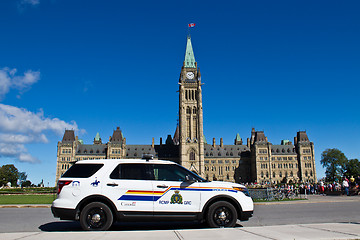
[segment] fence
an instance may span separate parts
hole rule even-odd
[[[251,189],[250,187],[249,191],[250,195],[253,199],[260,200],[268,200],[266,201],[278,200],[289,199],[302,198],[297,189],[293,191],[289,190],[272,188],[265,188],[267,189],[261,188],[255,188]],[[303,198],[306,198],[306,195],[303,195]]]

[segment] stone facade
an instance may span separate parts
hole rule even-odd
[[[181,69],[179,81],[179,121],[174,136],[168,135],[164,144],[161,137],[159,145],[155,145],[153,139],[151,145],[128,145],[119,127],[115,130],[107,143],[103,143],[98,133],[94,139],[93,144],[84,144],[75,134],[73,130],[65,130],[63,139],[58,143],[57,160],[56,183],[62,174],[75,162],[83,160],[131,158],[141,158],[143,154],[152,154],[154,158],[174,161],[207,179],[237,182],[277,183],[284,182],[316,182],[316,174],[313,142],[310,142],[305,131],[298,131],[293,143],[284,139],[280,145],[274,145],[269,142],[263,131],[257,131],[253,128],[245,146],[238,133],[234,141],[234,145],[224,145],[222,137],[218,146],[214,138],[211,145],[206,142],[203,132],[203,118],[201,74],[194,56],[190,37],[188,37],[185,56],[185,60]]]

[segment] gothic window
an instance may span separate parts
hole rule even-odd
[[[305,176],[307,177],[308,176],[308,172],[306,170],[305,172]]]
[[[188,92],[189,91],[185,90],[185,99],[188,100]]]
[[[293,176],[293,172],[291,170],[290,175],[292,178]]]
[[[213,153],[211,151],[210,156],[213,156]]]
[[[191,110],[190,107],[187,107],[186,112],[187,114],[191,114]]]
[[[287,152],[290,153],[290,149],[287,149]]]
[[[276,152],[279,153],[279,149],[277,149]]]
[[[282,149],[282,152],[285,153],[285,149]]]
[[[234,153],[230,152],[230,156],[233,156],[233,154]]]
[[[226,156],[229,156],[229,153],[227,151]]]
[[[227,174],[227,180],[229,180],[229,174]]]
[[[264,173],[262,171],[261,173],[261,178],[265,177],[264,176]]]
[[[267,171],[266,173],[266,177],[268,178],[269,177],[269,173]]]
[[[209,153],[204,154],[207,156],[209,156]]]
[[[276,175],[274,171],[273,173],[273,177],[274,179]]]
[[[190,152],[189,159],[191,161],[195,161],[195,154],[192,150],[192,152]]]
[[[197,111],[195,106],[193,109],[193,114],[196,114]]]
[[[311,170],[310,172],[310,176],[313,176],[313,172]]]
[[[280,172],[279,175],[279,177],[282,177],[282,172]]]
[[[221,153],[219,151],[218,156],[221,156]]]

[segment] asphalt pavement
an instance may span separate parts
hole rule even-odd
[[[238,227],[234,228],[210,229],[206,228],[194,229],[182,229],[148,230],[111,231],[103,232],[64,231],[49,231],[0,233],[0,240],[20,240],[18,239],[30,240],[55,239],[80,240],[105,239],[103,240],[120,239],[175,239],[179,240],[188,239],[257,239],[346,239],[360,239],[360,222],[338,222],[336,223],[293,224],[286,225]],[[274,202],[256,203],[256,205],[302,204],[311,203],[326,203],[343,202],[360,201],[360,196],[353,197],[339,196],[311,196],[306,200],[282,202]],[[48,208],[50,205],[4,205],[0,207],[1,208]],[[359,209],[354,209],[354,211],[360,212]]]

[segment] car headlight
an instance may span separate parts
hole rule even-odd
[[[248,189],[245,187],[233,187],[234,190],[243,192],[246,196],[250,197],[250,195]]]

